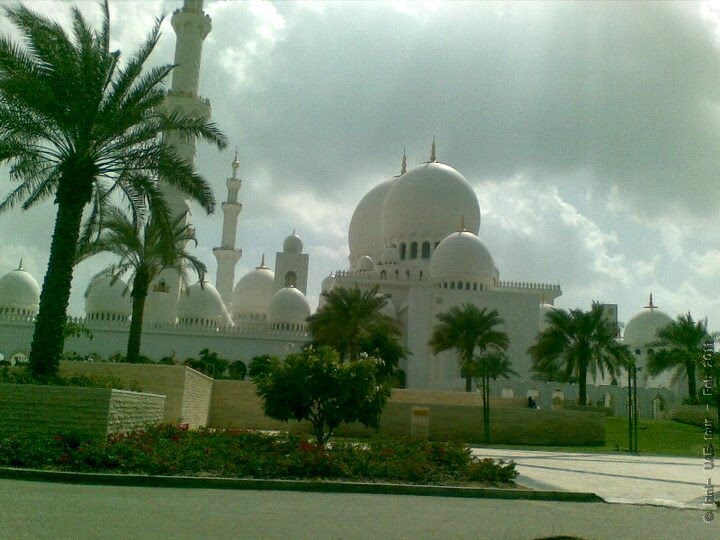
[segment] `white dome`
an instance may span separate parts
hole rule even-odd
[[[127,285],[122,279],[118,278],[113,282],[112,276],[106,276],[100,280],[89,285],[85,293],[85,312],[88,317],[95,318],[99,315],[119,315],[123,320],[130,316],[132,308],[132,299],[130,293],[127,289]]]
[[[477,234],[480,226],[480,210],[477,198],[473,189],[469,183],[458,171],[447,165],[435,162],[431,162],[419,166],[409,171],[398,179],[392,186],[385,197],[382,210],[382,226],[384,245],[395,245],[412,240],[438,242],[454,231],[458,230],[462,222],[467,230]]]
[[[645,309],[632,317],[627,324],[625,328],[623,340],[625,344],[629,345],[631,349],[642,348],[647,347],[657,340],[656,331],[672,322],[672,319],[666,314],[656,309]]]
[[[548,327],[548,323],[546,318],[547,314],[555,310],[556,309],[554,305],[543,303],[539,305],[539,331],[544,331]]]
[[[253,318],[265,318],[272,298],[274,293],[274,272],[262,264],[253,271],[246,274],[239,280],[234,289],[232,297],[232,312],[235,319],[248,317]]]
[[[374,269],[374,263],[372,258],[366,255],[362,255],[358,260],[357,265],[358,270],[365,271],[370,271]]]
[[[213,285],[206,282],[196,282],[185,291],[181,292],[178,304],[178,319],[180,324],[184,324],[206,326],[228,326],[232,325],[230,317],[219,293]]]
[[[374,187],[361,199],[352,216],[348,232],[348,240],[351,266],[355,267],[356,262],[362,255],[368,255],[374,259],[379,256],[384,246],[382,230],[382,214],[383,202],[394,181],[393,179],[382,182]]]
[[[294,287],[287,287],[276,292],[271,301],[268,311],[268,319],[270,323],[275,325],[282,324],[286,324],[294,326],[305,326],[307,317],[311,315],[311,308],[306,298],[303,293]]]
[[[5,312],[18,314],[26,316],[33,316],[37,314],[39,308],[40,288],[33,276],[24,270],[21,263],[18,269],[11,271],[0,279],[0,313]]]
[[[455,288],[455,282],[470,283],[472,288],[476,290],[476,285],[482,285],[486,288],[494,285],[498,277],[494,262],[488,250],[476,235],[468,231],[461,231],[449,235],[440,243],[433,253],[430,264],[430,275],[432,280],[437,283],[452,283],[451,288]]]
[[[392,246],[389,246],[384,248],[380,256],[379,262],[383,265],[388,265],[397,264],[400,260],[399,253],[396,247]]]
[[[301,239],[298,235],[294,232],[284,240],[283,247],[283,253],[293,253],[298,254],[302,253],[303,247],[303,243]]]
[[[324,278],[321,284],[321,292],[330,292],[333,288],[335,284],[335,276],[331,274]]]

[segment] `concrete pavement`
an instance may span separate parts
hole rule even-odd
[[[515,461],[520,475],[516,481],[520,484],[535,489],[593,492],[609,502],[658,505],[681,508],[712,509],[712,505],[704,505],[705,492],[703,486],[710,477],[714,483],[720,483],[720,470],[704,470],[704,462],[702,458],[665,457],[621,454],[588,454],[477,448],[473,450],[476,455]],[[718,501],[720,501],[720,490],[718,490]]]

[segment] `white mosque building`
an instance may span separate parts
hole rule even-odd
[[[462,390],[464,386],[453,353],[432,354],[428,344],[438,314],[465,303],[499,311],[510,342],[509,356],[519,378],[493,383],[493,393],[508,397],[533,396],[542,405],[550,407],[554,398],[572,399],[577,396],[573,385],[540,382],[531,380],[531,363],[526,351],[543,327],[544,317],[562,293],[560,285],[549,282],[520,282],[503,280],[491,253],[482,241],[480,206],[469,180],[450,165],[438,161],[434,140],[428,161],[409,169],[404,155],[400,174],[373,187],[360,201],[352,217],[348,233],[350,268],[332,273],[321,282],[323,293],[337,287],[378,288],[387,299],[386,313],[398,320],[403,344],[410,353],[401,366],[406,375],[406,387],[421,389]],[[223,218],[221,245],[213,250],[218,264],[216,283],[195,283],[181,293],[178,276],[166,272],[153,286],[146,304],[142,353],[152,358],[173,356],[180,361],[207,348],[230,360],[247,360],[259,354],[285,355],[311,339],[305,328],[311,308],[306,297],[309,261],[300,237],[294,233],[286,238],[271,270],[262,259],[256,268],[235,282],[235,266],[243,254],[236,246],[237,222],[243,206],[238,201],[242,183],[237,175],[239,164],[236,155],[227,184],[227,200],[222,204]],[[70,338],[65,351],[106,356],[125,352],[131,307],[125,283],[107,281],[94,284],[85,294],[85,317],[77,320],[90,329],[95,339]],[[185,0],[183,8],[174,13],[172,21],[177,37],[174,75],[167,106],[209,115],[209,104],[197,95],[202,42],[210,30],[210,18],[202,12],[202,0]],[[39,301],[39,283],[20,263],[19,267],[0,279],[0,354],[13,363],[27,358]],[[638,354],[641,365],[657,329],[671,320],[651,303],[628,322],[624,338]],[[642,380],[646,415],[662,411],[666,403],[676,401],[667,380]],[[600,385],[589,387],[590,400],[607,405],[617,404],[616,412],[621,415],[626,392],[621,385]],[[179,152],[194,159],[194,144],[175,141]],[[180,213],[186,206],[181,197],[170,194],[173,207]]]

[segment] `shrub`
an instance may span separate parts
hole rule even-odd
[[[3,366],[0,370],[0,383],[19,384],[30,384],[64,386],[86,387],[91,388],[109,388],[125,390],[139,391],[140,389],[136,383],[127,384],[115,376],[94,374],[86,375],[73,374],[69,375],[38,379],[31,374],[27,366],[17,366],[13,367]]]

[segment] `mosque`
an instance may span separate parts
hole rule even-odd
[[[526,352],[543,326],[545,316],[562,293],[560,285],[548,282],[520,282],[503,280],[493,258],[481,238],[481,214],[478,199],[470,183],[459,171],[437,159],[434,140],[428,161],[409,169],[404,155],[400,174],[373,186],[356,207],[349,226],[349,268],[333,272],[321,282],[323,293],[341,287],[378,288],[388,301],[384,312],[399,321],[402,343],[411,352],[402,364],[408,388],[455,390],[464,389],[453,353],[432,354],[428,344],[438,314],[466,303],[498,311],[510,342],[509,356],[517,379],[493,382],[492,392],[507,397],[534,396],[537,402],[551,406],[557,398],[572,399],[578,395],[572,385],[532,381],[531,362]],[[239,164],[236,155],[227,187],[220,246],[213,250],[218,263],[215,283],[195,283],[182,292],[178,276],[168,271],[155,282],[146,302],[142,354],[155,359],[169,355],[180,361],[207,347],[226,359],[246,361],[258,354],[285,355],[310,340],[305,319],[313,312],[306,297],[309,259],[298,234],[287,236],[270,269],[263,257],[258,266],[235,282],[235,266],[243,254],[236,246],[237,221],[243,208],[238,199],[242,182],[238,175]],[[65,351],[106,356],[125,352],[131,307],[125,283],[105,280],[94,284],[85,292],[85,317],[77,320],[91,331],[95,339],[68,338]],[[203,40],[210,31],[210,19],[202,10],[202,0],[184,0],[183,8],[174,13],[171,20],[177,36],[173,79],[166,106],[209,116],[209,103],[197,94]],[[40,292],[38,282],[22,265],[0,279],[0,353],[13,364],[27,359]],[[624,335],[642,366],[657,329],[671,321],[650,300],[650,304],[628,322]],[[640,380],[648,408],[644,414],[655,416],[677,397],[668,380]],[[591,400],[607,405],[624,403],[623,380],[617,384],[601,381],[587,390]],[[180,154],[194,160],[195,149],[192,141],[172,141]],[[169,193],[171,207],[180,213],[187,207],[178,193]],[[607,314],[616,321],[617,306],[607,305]]]

